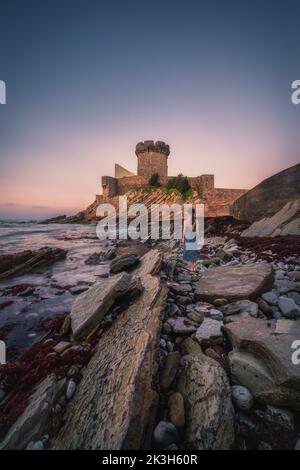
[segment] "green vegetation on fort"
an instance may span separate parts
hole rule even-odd
[[[192,190],[187,177],[182,174],[179,174],[175,177],[170,178],[167,184],[167,189],[168,191],[177,190],[181,195],[183,199],[187,199],[191,194]]]
[[[155,173],[151,175],[148,182],[149,186],[156,188],[160,187],[161,186],[159,173]]]

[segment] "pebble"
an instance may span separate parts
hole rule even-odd
[[[220,307],[221,307],[227,304],[228,302],[228,300],[226,299],[221,298],[219,299],[214,300],[213,304],[215,305],[213,306]]]
[[[201,345],[204,341],[210,341],[214,343],[218,343],[222,342],[223,338],[221,328],[222,324],[220,321],[209,318],[205,318],[203,322],[199,328],[197,330],[196,334],[196,338]]]
[[[180,428],[184,427],[185,423],[185,411],[184,400],[182,394],[178,392],[176,392],[169,397],[168,402],[168,415],[170,422],[176,426],[176,428]]]
[[[220,311],[216,309],[211,309],[213,310],[210,310],[209,314],[209,318],[211,318],[215,320],[222,321],[224,317],[223,318],[223,313]]]
[[[200,326],[204,319],[204,314],[203,312],[193,311],[188,313],[187,314],[187,318],[196,323]]]
[[[293,431],[295,426],[294,421],[294,416],[292,412],[286,409],[271,405],[267,405],[265,410],[256,410],[255,414],[264,422],[269,422],[272,426],[276,426],[289,431]]]
[[[297,305],[300,305],[300,294],[296,292],[289,292],[288,295],[289,298],[292,298]]]
[[[72,398],[76,390],[76,384],[74,380],[72,379],[70,379],[67,384],[66,391],[66,399],[69,400]]]
[[[278,299],[277,295],[273,292],[267,292],[262,295],[262,299],[268,303],[269,304],[273,306],[279,305],[278,304]]]
[[[67,377],[70,378],[71,378],[77,375],[80,369],[80,366],[74,365],[73,365],[68,369],[67,373]]]
[[[185,317],[178,317],[176,318],[172,318],[168,320],[168,322],[172,328],[173,332],[179,334],[189,334],[194,333],[197,329],[197,325],[195,324]]]
[[[71,346],[71,344],[70,342],[62,341],[58,343],[53,349],[56,353],[60,354],[64,351]]]
[[[279,297],[279,307],[283,315],[288,318],[296,318],[300,317],[300,307],[296,304],[292,298],[284,297]]]
[[[176,376],[177,372],[180,362],[181,357],[179,352],[175,351],[168,354],[164,367],[161,373],[160,380],[160,385],[162,390],[165,391],[169,389]]]
[[[259,299],[258,302],[258,306],[261,311],[266,315],[268,316],[272,316],[273,310],[272,312],[272,307],[264,300],[263,299]]]
[[[173,316],[178,313],[179,313],[179,309],[177,305],[173,303],[172,303],[168,305],[167,309],[167,313],[169,316]]]
[[[44,450],[44,445],[42,441],[40,440],[38,441],[31,441],[28,445],[26,449],[27,450]]]
[[[253,404],[253,397],[249,390],[246,387],[238,385],[233,385],[231,391],[233,403],[240,409],[244,411],[246,411],[250,410]]]
[[[155,445],[160,448],[163,449],[177,442],[178,438],[178,432],[175,426],[171,423],[167,421],[160,421],[155,428],[153,434]]]
[[[293,272],[289,272],[288,275],[291,279],[293,279],[298,282],[300,282],[300,271],[291,271]]]
[[[162,329],[164,333],[169,334],[167,335],[171,335],[173,330],[172,329],[171,325],[168,324],[170,323],[164,322],[163,325]]]

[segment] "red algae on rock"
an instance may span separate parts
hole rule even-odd
[[[293,235],[273,237],[242,237],[239,235],[234,234],[234,237],[242,249],[248,249],[256,253],[259,258],[269,261],[275,260],[282,261],[287,257],[291,256],[300,255],[300,235]]]
[[[21,356],[18,360],[0,366],[0,385],[7,394],[7,398],[0,407],[0,439],[2,439],[12,425],[26,408],[30,397],[41,381],[54,372],[58,379],[66,377],[71,366],[79,366],[74,378],[75,382],[79,382],[81,378],[80,368],[88,363],[92,355],[92,347],[94,339],[86,346],[79,350],[71,349],[62,355],[57,354],[53,354],[53,348],[61,339],[57,333],[61,326],[65,316],[52,319],[52,324],[50,330],[54,337],[33,345],[26,351]]]

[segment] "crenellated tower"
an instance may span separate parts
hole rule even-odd
[[[170,151],[169,145],[164,142],[160,141],[155,142],[150,140],[148,141],[141,142],[136,145],[136,154],[138,162],[137,167],[137,175],[149,177],[157,172],[162,179],[167,178],[168,174],[168,167],[167,162]]]

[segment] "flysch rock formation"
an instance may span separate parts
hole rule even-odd
[[[144,290],[134,303],[118,317],[112,326],[100,339],[93,357],[84,373],[75,395],[67,410],[65,425],[52,443],[52,449],[149,449],[156,412],[158,394],[153,386],[158,367],[156,354],[158,346],[163,311],[168,289],[162,285],[156,273],[160,266],[161,256],[157,250],[148,253],[142,258],[140,266],[133,275],[142,279]]]
[[[283,319],[275,320],[264,320],[251,317],[247,317],[235,322],[227,324],[224,328],[234,348],[229,357],[232,378],[247,388],[257,400],[267,404],[283,406],[300,411],[300,370],[299,365],[294,364],[291,358],[293,350],[292,343],[300,338],[300,321],[295,321]]]
[[[255,222],[247,229],[242,232],[240,236],[247,237],[271,237],[291,235],[300,235],[300,199],[288,202],[284,207],[271,217],[264,218]]]
[[[208,269],[202,276],[198,283],[196,290],[195,295],[198,300],[211,301],[222,298],[232,301],[246,299],[256,298],[271,287],[274,279],[272,267],[267,264],[250,264],[242,266],[218,267]]]

